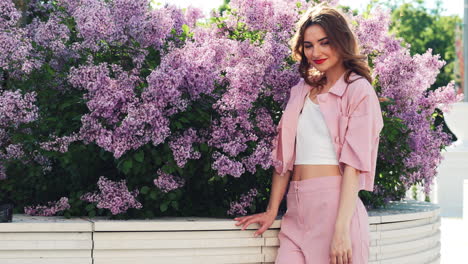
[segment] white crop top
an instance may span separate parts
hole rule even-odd
[[[311,101],[308,93],[302,111],[299,116],[296,137],[296,158],[294,164],[338,165],[339,164],[337,160],[334,148],[326,123],[318,105]]]

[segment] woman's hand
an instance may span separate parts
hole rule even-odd
[[[254,237],[258,237],[256,236],[263,234],[263,232],[267,230],[273,223],[277,215],[276,211],[267,211],[265,212],[247,216],[233,218],[238,222],[234,224],[237,226],[242,225],[243,225],[241,230],[243,230],[247,228],[250,224],[257,223],[261,226],[254,234]]]
[[[330,264],[352,264],[352,248],[349,229],[341,228],[336,228],[331,245],[330,252]]]

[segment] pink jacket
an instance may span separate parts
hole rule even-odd
[[[347,84],[344,79],[345,73],[340,78],[328,92],[317,96],[319,105],[330,133],[338,159],[341,173],[343,174],[346,163],[360,171],[359,182],[360,189],[371,191],[373,190],[375,172],[380,131],[383,127],[383,122],[379,100],[372,85],[364,78],[352,72],[350,79],[353,83]],[[304,100],[311,87],[301,78],[298,84],[291,88],[290,97],[277,128],[278,134],[274,141],[274,147],[272,155],[276,171],[283,176],[288,170],[292,171],[295,158],[295,141],[298,118],[304,104]]]

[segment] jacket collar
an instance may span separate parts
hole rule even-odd
[[[336,95],[340,97],[343,95],[346,90],[348,84],[347,84],[345,80],[346,70],[330,89],[328,92]],[[304,81],[305,87],[307,92],[306,93],[311,90],[312,87]],[[357,74],[351,73],[350,78],[350,80],[353,80],[356,75]]]

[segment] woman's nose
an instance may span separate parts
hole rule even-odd
[[[313,58],[311,59],[319,59],[321,54],[320,48],[318,47],[314,47],[313,51],[312,52],[312,56]]]

